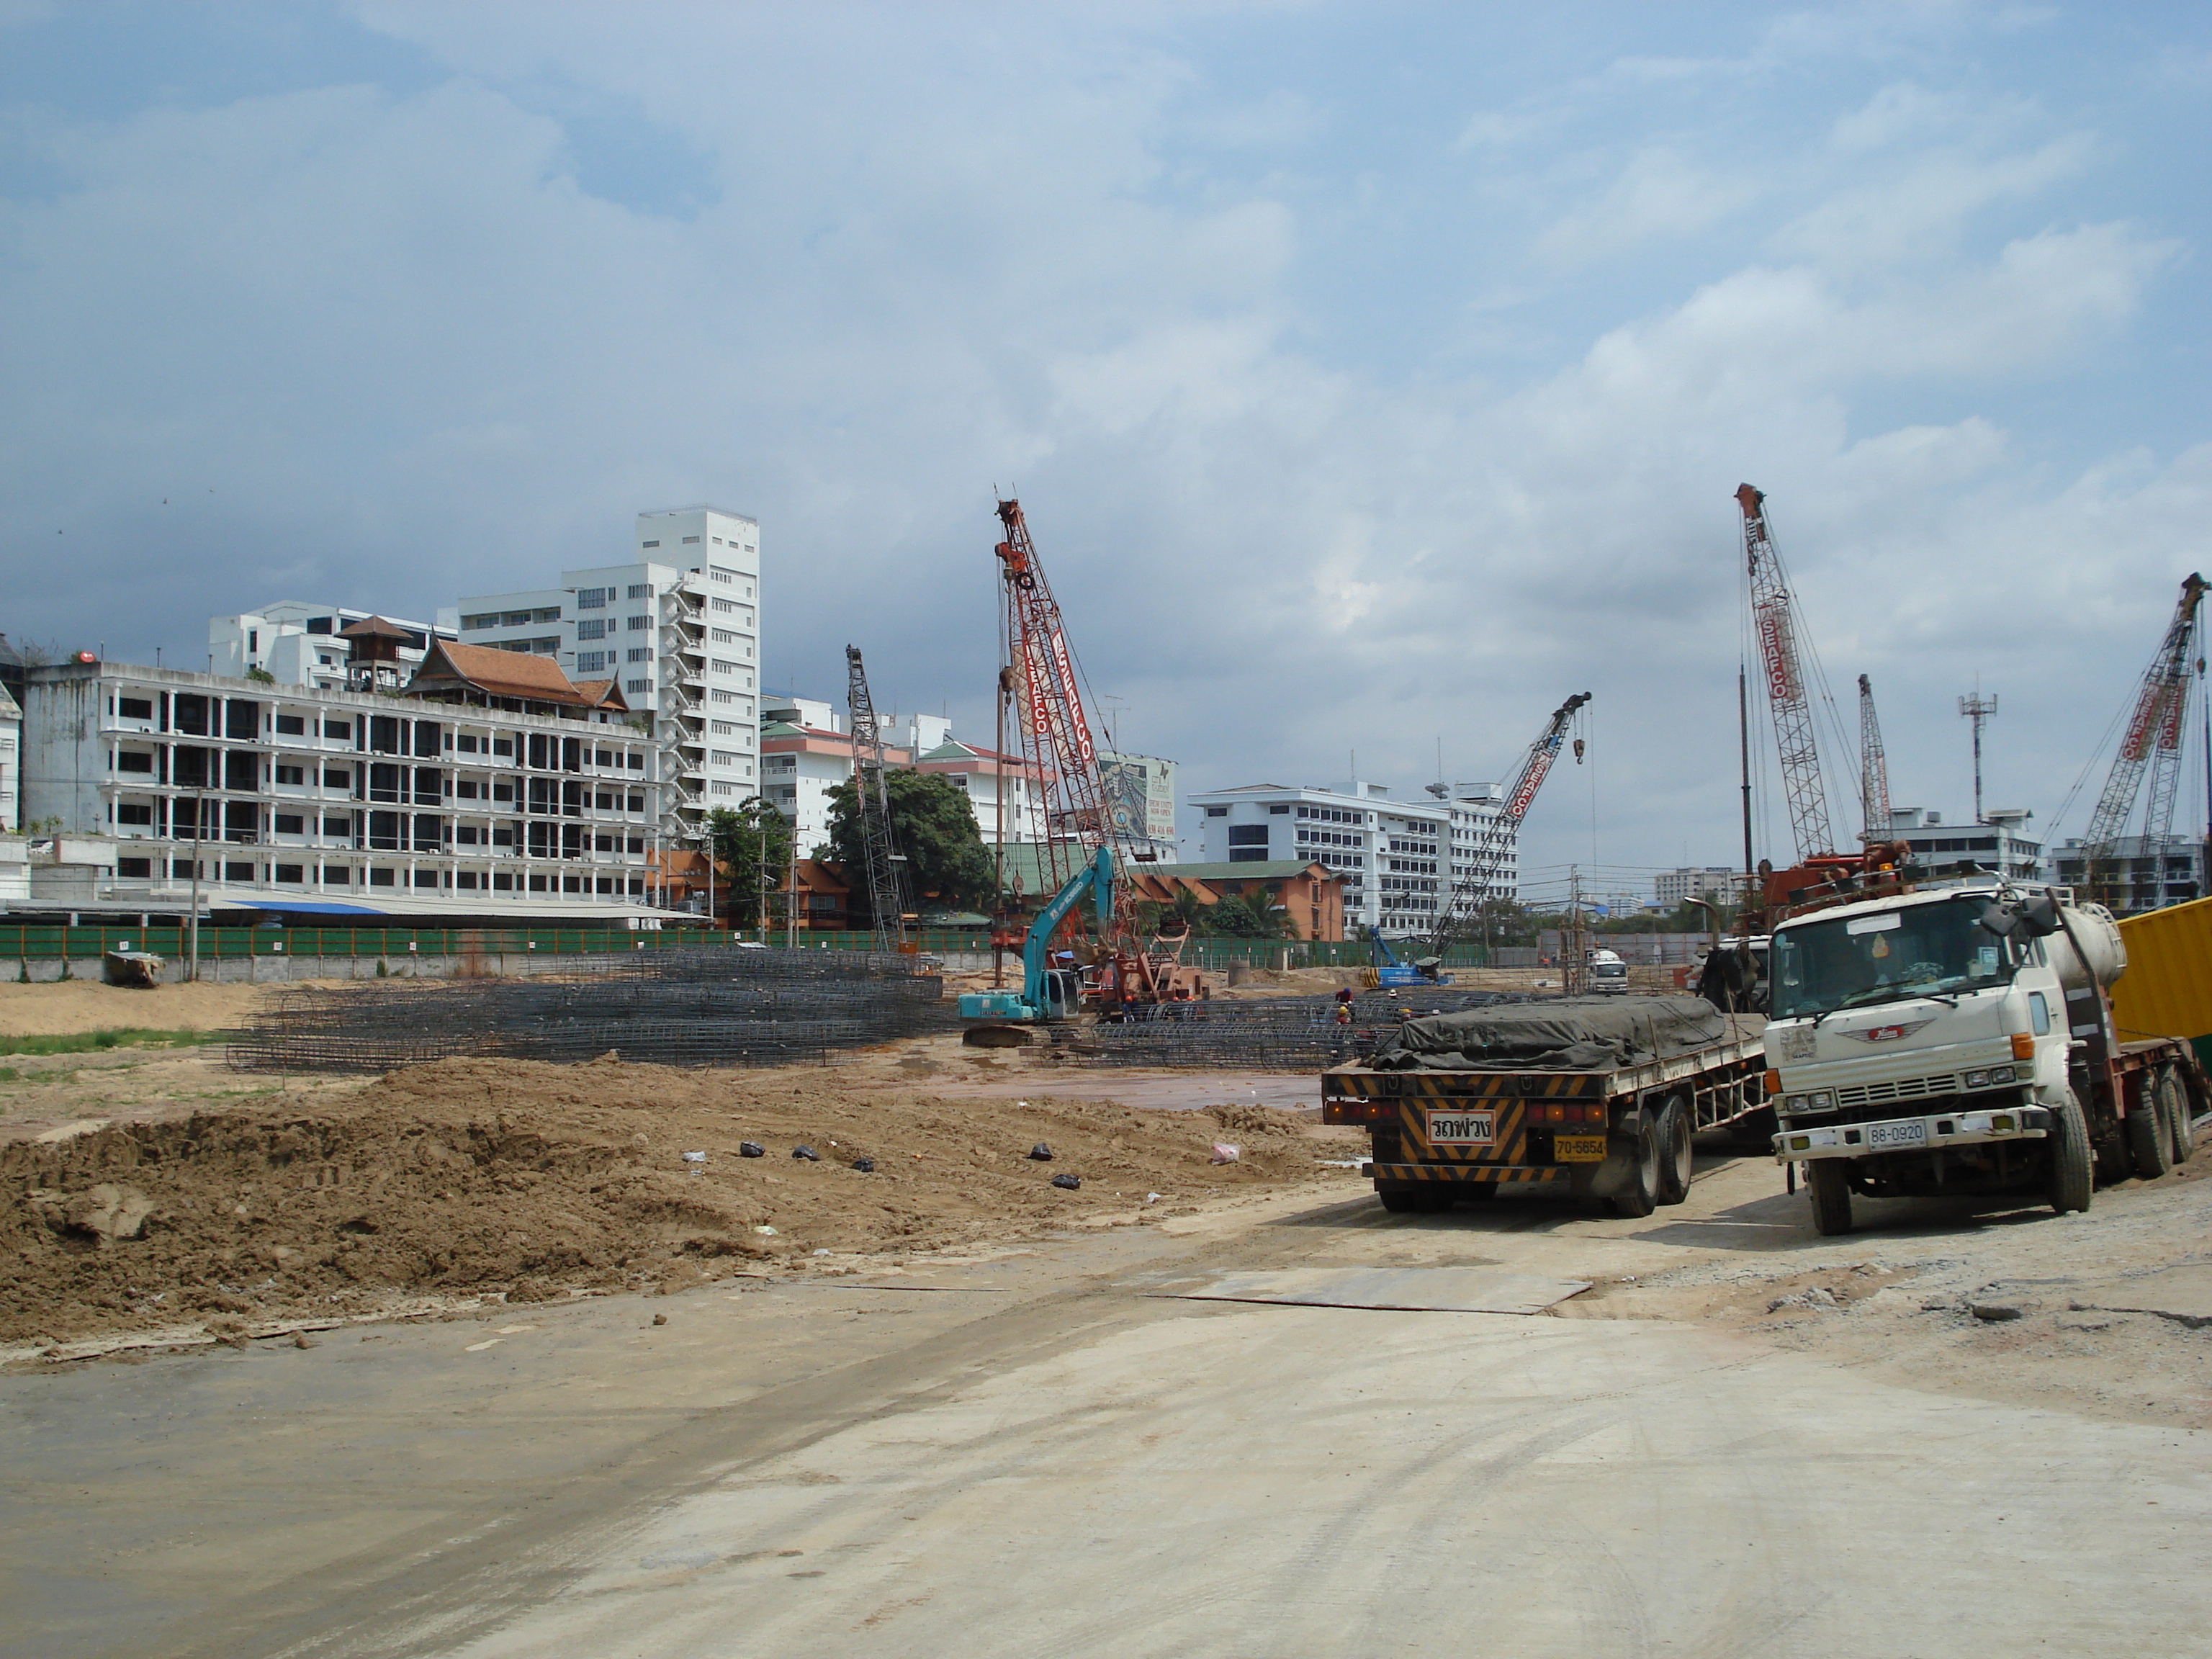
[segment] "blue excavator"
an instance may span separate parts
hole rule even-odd
[[[1022,948],[1023,986],[1018,993],[1008,988],[962,994],[957,1003],[962,1019],[1004,1025],[1032,1025],[1073,1018],[1080,1010],[1083,991],[1079,974],[1073,969],[1054,969],[1049,963],[1050,941],[1063,922],[1085,896],[1092,897],[1097,915],[1105,919],[1113,915],[1115,863],[1112,848],[1101,846],[1090,863],[1076,873],[1037,914],[1028,931]],[[976,1035],[982,1027],[970,1027],[969,1041],[986,1041]]]

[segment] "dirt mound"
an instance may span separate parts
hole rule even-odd
[[[1148,1193],[1183,1202],[1205,1192],[1330,1179],[1316,1158],[1342,1155],[1343,1131],[1316,1130],[1291,1114],[1248,1105],[1210,1112],[1137,1111],[1099,1101],[941,1101],[919,1094],[841,1094],[834,1081],[623,1065],[456,1060],[411,1069],[306,1110],[276,1101],[112,1127],[69,1140],[0,1146],[0,1340],[62,1339],[97,1330],[151,1328],[212,1314],[270,1320],[368,1310],[400,1295],[504,1293],[514,1300],[696,1279],[714,1257],[788,1264],[817,1252],[900,1252],[1020,1236],[1071,1223],[1136,1218]],[[1248,1141],[1238,1164],[1210,1168],[1211,1146],[1229,1127]],[[1079,1176],[1079,1191],[1052,1188],[1054,1175]],[[1054,1154],[1048,1163],[1027,1156],[1040,1141]]]

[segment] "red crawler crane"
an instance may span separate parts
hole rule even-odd
[[[1039,560],[1018,498],[996,503],[1006,537],[994,548],[1003,577],[1005,660],[1012,671],[1000,678],[1016,702],[1024,759],[1034,793],[1043,844],[1043,865],[1058,892],[1085,872],[1102,847],[1113,848],[1117,877],[1112,915],[1098,917],[1101,939],[1085,980],[1086,997],[1097,1006],[1115,1009],[1192,1000],[1207,994],[1199,971],[1179,962],[1188,930],[1141,940],[1127,876],[1127,849],[1115,832],[1108,792],[1061,612]]]

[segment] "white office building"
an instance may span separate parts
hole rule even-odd
[[[762,798],[797,826],[798,846],[802,857],[828,842],[831,791],[854,775],[854,742],[844,714],[827,702],[765,693],[762,700]],[[999,841],[999,805],[1002,790],[1006,807],[1006,842],[1020,842],[1038,839],[1036,801],[1024,759],[954,740],[950,720],[938,715],[879,714],[886,764],[941,775],[967,796],[985,846]]]
[[[608,686],[571,684],[553,664],[440,642],[403,692],[335,690],[126,665],[75,662],[28,670],[25,691],[22,798],[27,813],[104,848],[103,867],[70,908],[126,913],[182,912],[197,892],[204,908],[303,916],[647,920],[653,908],[657,750]],[[367,629],[353,639],[356,656],[390,651],[391,635]]]
[[[349,649],[343,633],[348,627],[370,620],[372,613],[362,610],[282,599],[255,611],[209,619],[207,671],[219,678],[246,678],[256,672],[267,674],[279,685],[346,690]],[[455,613],[447,610],[434,624],[388,617],[381,618],[398,632],[398,650],[392,659],[403,679],[421,664],[433,640],[456,638]]]
[[[1685,867],[1658,872],[1654,878],[1654,902],[1656,908],[1670,912],[1691,898],[1702,898],[1716,903],[1732,903],[1741,885],[1741,873],[1728,866]]]
[[[564,571],[556,587],[462,599],[458,611],[462,642],[551,658],[574,680],[614,679],[631,710],[648,719],[659,744],[662,835],[673,845],[695,844],[713,807],[738,807],[761,788],[757,676],[760,664],[758,526],[744,515],[704,506],[638,514],[631,562]]]
[[[1474,876],[1481,860],[1494,860],[1491,895],[1518,901],[1517,831],[1502,823],[1503,791],[1490,782],[1431,787],[1431,801],[1396,801],[1384,785],[1356,781],[1323,786],[1254,785],[1191,795],[1188,802],[1201,813],[1201,860],[1226,863],[1297,860],[1321,863],[1342,876],[1346,924],[1395,937],[1429,933],[1455,888]]]

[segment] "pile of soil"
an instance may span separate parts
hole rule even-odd
[[[404,1297],[501,1294],[524,1302],[593,1288],[675,1286],[744,1267],[781,1272],[817,1253],[904,1253],[1159,1216],[1206,1194],[1350,1178],[1318,1160],[1350,1156],[1358,1133],[1322,1129],[1296,1115],[1249,1105],[1195,1112],[1135,1111],[1101,1100],[946,1101],[905,1092],[851,1094],[802,1073],[738,1074],[628,1065],[611,1059],[580,1066],[457,1060],[393,1073],[357,1091],[308,1103],[261,1101],[52,1141],[0,1145],[0,1340],[52,1340],[222,1316],[259,1322],[363,1312]],[[1236,1162],[1209,1161],[1223,1141],[1240,1147]],[[1054,1188],[1056,1175],[1079,1176],[1079,1189]]]

